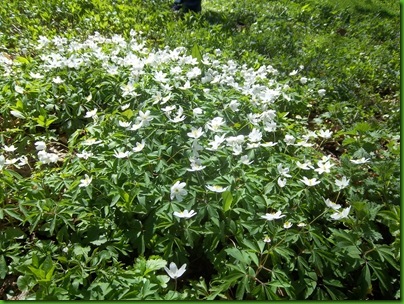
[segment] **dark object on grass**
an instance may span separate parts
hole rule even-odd
[[[173,5],[172,8],[173,11],[178,11],[182,9],[183,9],[184,12],[192,11],[193,12],[200,12],[201,10],[201,4],[202,0],[175,0]]]

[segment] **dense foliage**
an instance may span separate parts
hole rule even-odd
[[[0,4],[0,74],[0,295],[5,299],[69,300],[190,299],[296,299],[300,300],[395,299],[400,298],[399,87],[399,5],[390,1],[259,1],[232,1],[204,0],[201,15],[172,13],[168,1],[82,0],[18,0]]]

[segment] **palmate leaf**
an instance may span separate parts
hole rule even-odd
[[[372,270],[372,272],[376,277],[380,287],[381,291],[384,293],[388,292],[391,288],[391,279],[392,279],[387,273],[385,269],[380,263],[373,261],[369,261],[368,264]]]
[[[386,245],[376,245],[375,249],[378,254],[382,263],[383,262],[386,260],[392,267],[399,271],[401,269],[400,268],[397,262],[394,257],[394,253],[392,252],[392,248]]]

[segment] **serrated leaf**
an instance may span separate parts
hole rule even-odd
[[[156,260],[152,259],[146,261],[146,271],[145,269],[144,275],[148,274],[147,273],[155,271],[161,269],[165,267],[167,263],[168,262],[162,259],[158,259]]]
[[[85,255],[83,256],[88,257],[88,254],[90,250],[91,250],[89,246],[85,247],[79,246],[81,245],[76,245],[73,250],[74,254],[78,256]]]

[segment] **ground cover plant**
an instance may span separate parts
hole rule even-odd
[[[399,4],[385,1],[232,1],[204,0],[202,14],[173,14],[168,1],[87,0],[83,1],[23,0],[4,3],[0,6],[1,25],[0,86],[0,292],[3,299],[118,300],[144,299],[259,300],[284,299],[304,300],[395,299],[400,298],[399,92]]]

